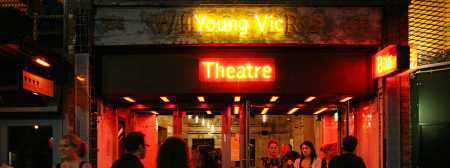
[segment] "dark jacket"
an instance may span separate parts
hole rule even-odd
[[[124,154],[119,160],[115,161],[112,167],[113,168],[144,168],[143,164],[140,162],[139,158],[134,155],[130,154],[126,153],[128,154]]]
[[[329,164],[329,168],[366,168],[366,166],[362,158],[352,153],[346,153],[335,157],[331,160]]]

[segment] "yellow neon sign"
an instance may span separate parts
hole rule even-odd
[[[253,32],[266,33],[275,33],[284,32],[284,27],[285,27],[283,18],[279,16],[269,15],[268,14],[262,15],[255,14],[254,17],[247,16],[249,17],[242,17],[222,16],[199,14],[195,14],[194,16],[196,24],[196,30],[199,32],[217,32],[230,33],[234,32],[243,33]]]
[[[397,67],[397,61],[396,59],[397,57],[390,54],[386,55],[381,55],[376,57],[376,74],[381,74],[389,72],[395,71]]]

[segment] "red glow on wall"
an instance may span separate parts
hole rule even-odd
[[[323,140],[323,144],[336,144],[338,141],[338,123],[336,119],[333,115],[323,115],[322,130],[323,130],[322,135]]]
[[[377,110],[378,105],[376,100],[371,100],[366,102],[361,103],[356,109],[355,117],[354,121],[355,125],[355,134],[358,140],[358,144],[356,149],[356,153],[362,157],[365,162],[367,167],[380,167],[380,160],[382,160],[382,140],[380,120],[380,116]],[[352,119],[352,117],[349,118]]]
[[[204,58],[199,60],[199,77],[200,81],[207,82],[252,82],[256,81],[267,82],[274,81],[276,72],[274,60],[270,58],[208,58]]]
[[[138,114],[140,115],[135,115],[134,122],[134,128],[136,128],[132,131],[138,131],[143,133],[144,134],[145,142],[149,146],[145,148],[146,152],[145,158],[141,158],[141,162],[143,163],[145,168],[152,168],[156,167],[156,162],[158,147],[158,123],[157,116],[152,114]]]

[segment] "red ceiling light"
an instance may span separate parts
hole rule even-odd
[[[136,102],[135,100],[130,97],[124,97],[122,98],[129,102],[133,103]]]
[[[314,114],[316,115],[321,113],[327,110],[329,108],[323,107],[325,108],[322,108],[319,110],[313,113]]]
[[[294,108],[293,108],[286,114],[290,114],[289,115],[294,113],[300,109],[297,107]]]
[[[311,102],[312,101],[317,97],[312,96],[308,97],[305,101],[306,102]]]
[[[198,101],[201,102],[205,102],[205,98],[202,96],[197,96]]]
[[[150,107],[144,104],[137,104],[132,107],[135,109],[141,110],[146,109]]]
[[[272,96],[270,100],[270,102],[276,102],[277,101],[279,97],[277,96]]]
[[[298,104],[294,106],[300,108],[305,106],[305,104],[301,103]]]
[[[234,102],[240,102],[241,98],[240,96],[235,96],[234,98]]]
[[[235,115],[239,114],[239,106],[234,106],[234,114],[237,114]]]
[[[210,108],[209,104],[205,103],[201,103],[199,104],[195,107],[206,109]]]
[[[45,60],[41,58],[36,58],[34,61],[39,64],[45,67],[50,67],[51,65]]]
[[[346,97],[340,100],[341,103],[344,102],[348,101],[352,99],[352,97]]]
[[[161,96],[160,99],[165,102],[167,103],[171,101],[165,96]]]
[[[162,105],[161,108],[172,109],[176,109],[177,107],[177,105],[175,104],[164,104],[166,105]]]
[[[263,108],[263,110],[261,112],[262,115],[264,115],[268,112],[269,108]]]

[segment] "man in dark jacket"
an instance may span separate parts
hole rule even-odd
[[[124,138],[123,142],[125,149],[126,153],[118,160],[114,162],[112,168],[144,168],[143,164],[139,160],[145,157],[145,147],[146,147],[144,139],[144,134],[140,132],[131,132]]]
[[[354,154],[355,149],[357,145],[357,139],[353,136],[348,136],[343,139],[343,151],[341,155],[335,157],[331,160],[329,164],[329,168],[366,168],[366,166],[362,158]]]

